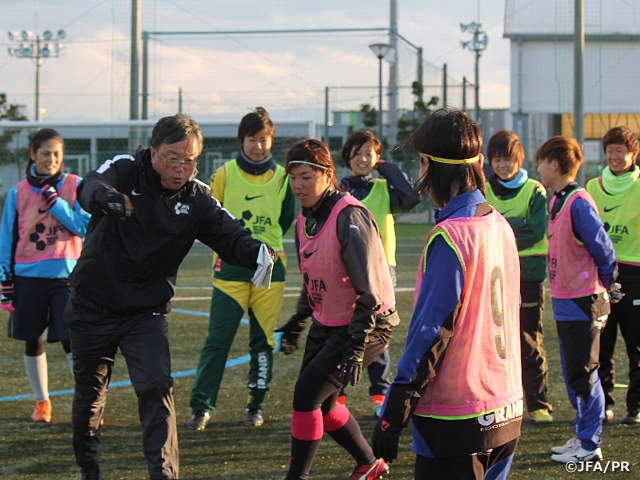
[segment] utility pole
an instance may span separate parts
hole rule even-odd
[[[329,143],[329,86],[325,86],[325,112],[324,135],[324,141],[327,145],[328,147]]]
[[[574,137],[582,148],[585,142],[584,125],[584,57],[585,45],[584,22],[584,0],[575,0],[574,25]],[[577,181],[579,185],[584,185],[585,176],[584,165],[580,167],[577,176]]]
[[[131,48],[130,71],[130,120],[139,120],[139,107],[140,101],[139,80],[140,61],[139,57],[140,47],[141,15],[141,0],[132,0],[131,36]]]
[[[394,56],[393,60],[389,65],[389,86],[388,117],[389,126],[388,135],[388,143],[390,147],[396,145],[398,114],[398,73],[397,75],[399,58],[398,45],[398,34],[397,11],[397,0],[390,0],[390,28],[389,32],[390,44],[394,52]],[[384,139],[380,138],[381,142]],[[382,129],[382,125],[379,127]]]
[[[467,80],[466,76],[463,77],[462,90],[462,108],[465,112],[467,108],[467,94],[466,89],[467,91]]]
[[[420,86],[418,97],[418,102],[423,103],[424,99],[423,93],[424,95],[423,71],[423,48],[418,46],[417,51],[417,80]]]
[[[443,85],[442,100],[442,104],[443,108],[446,108],[448,104],[447,91],[448,87],[447,82],[447,63],[443,64]]]
[[[148,100],[149,96],[148,81],[148,55],[149,31],[142,31],[142,46],[143,44],[142,53],[142,119],[144,120],[148,119]]]
[[[479,87],[480,83],[479,76],[479,60],[484,50],[486,50],[488,42],[488,37],[482,28],[480,23],[472,22],[469,24],[460,24],[461,31],[464,33],[470,33],[474,35],[471,41],[461,42],[463,48],[465,48],[475,53],[475,120],[479,125],[481,122],[481,113],[479,95]]]
[[[523,109],[523,40],[521,37],[518,41],[518,78],[517,117],[517,123],[516,132],[523,143],[525,142],[528,136],[524,132]]]

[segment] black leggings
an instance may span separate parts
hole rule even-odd
[[[45,353],[45,341],[25,341],[25,355],[32,357],[38,356]],[[61,342],[63,349],[66,354],[70,353],[70,340],[62,340]]]
[[[321,408],[324,415],[333,410],[344,379],[344,373],[342,369],[342,360],[347,349],[349,337],[348,326],[342,327],[326,327],[314,321],[308,335],[300,374],[295,387],[293,401],[293,409],[300,412],[308,412]],[[363,364],[363,368],[367,368],[383,351],[391,336],[393,330],[380,330],[376,329],[369,336],[369,340],[366,346]]]

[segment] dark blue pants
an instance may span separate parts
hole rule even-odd
[[[576,413],[573,425],[575,435],[581,442],[584,449],[593,450],[601,445],[602,422],[604,418],[604,394],[597,370],[599,366],[598,362],[601,331],[595,321],[556,321],[557,326],[563,374],[569,399]]]
[[[613,391],[616,378],[615,373],[614,354],[617,338],[618,326],[623,337],[629,362],[629,385],[626,400],[626,407],[628,412],[636,412],[640,410],[640,284],[634,283],[623,283],[625,279],[618,279],[622,284],[625,295],[619,303],[611,305],[611,313],[601,334],[599,359],[600,363],[599,374],[603,389],[607,408],[612,408],[615,402]]]

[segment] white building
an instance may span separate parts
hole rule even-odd
[[[506,0],[504,34],[511,42],[511,111],[514,116],[514,128],[526,142],[528,159],[534,159],[536,149],[548,138],[557,134],[573,135],[574,19],[574,0]],[[620,125],[627,125],[640,134],[640,90],[637,86],[640,75],[640,4],[626,0],[585,0],[584,5],[586,42],[585,47],[584,68],[585,157],[593,166],[604,159],[599,141],[609,128]]]

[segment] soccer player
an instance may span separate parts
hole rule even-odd
[[[428,236],[418,270],[414,310],[404,352],[398,364],[398,373],[390,388],[373,435],[373,453],[389,462],[396,458],[401,431],[411,420],[413,427],[413,450],[416,454],[415,479],[466,479],[507,478],[519,437],[523,410],[518,312],[519,306],[519,259],[513,231],[502,215],[486,203],[484,194],[485,184],[481,155],[482,133],[476,123],[463,111],[442,109],[428,117],[408,141],[420,156],[420,180],[418,191],[429,196],[437,207],[436,225]]]
[[[604,413],[604,396],[597,370],[601,331],[610,312],[608,289],[613,287],[617,271],[615,251],[598,213],[596,205],[590,195],[574,181],[583,159],[581,148],[575,139],[563,136],[555,136],[545,142],[538,150],[536,158],[542,185],[555,191],[550,203],[548,234],[549,240],[549,277],[553,311],[557,327],[563,373],[569,399],[576,412],[573,427],[575,435],[565,445],[552,448],[552,460],[563,463],[602,460],[601,436]]]
[[[278,259],[274,266],[271,289],[257,289],[251,281],[253,269],[235,266],[218,257],[214,262],[214,277],[208,335],[201,353],[190,401],[193,414],[187,425],[190,429],[203,430],[210,419],[210,413],[214,411],[227,360],[233,340],[245,311],[249,310],[250,338],[249,345],[251,357],[248,383],[249,393],[243,419],[246,426],[259,426],[263,425],[262,406],[268,391],[273,372],[274,331],[282,305],[285,285],[286,261],[283,245],[283,236],[291,226],[294,216],[294,199],[282,166],[276,164],[271,154],[276,129],[266,110],[260,107],[243,117],[237,130],[241,147],[236,158],[222,166],[212,177],[211,186],[213,196],[250,231],[253,237],[270,245],[278,252]]]
[[[41,129],[30,139],[29,160],[26,170],[26,177],[10,190],[5,202],[0,231],[0,279],[2,283],[2,310],[10,312],[8,337],[25,341],[24,361],[26,372],[36,399],[36,407],[31,417],[34,422],[50,423],[52,416],[52,408],[48,392],[48,372],[45,346],[47,342],[61,342],[72,372],[73,364],[68,330],[62,320],[70,289],[68,278],[82,250],[82,239],[86,232],[90,216],[82,210],[76,198],[76,189],[81,178],[72,174],[65,174],[63,166],[64,141],[55,129]]]
[[[345,406],[336,402],[340,389],[347,384],[356,385],[360,381],[363,369],[381,354],[390,339],[394,327],[399,323],[391,278],[377,228],[370,212],[357,199],[339,190],[331,154],[326,145],[316,140],[303,140],[293,145],[286,155],[286,169],[292,189],[302,206],[296,226],[296,244],[303,281],[303,287],[295,316],[277,331],[283,332],[282,347],[285,353],[291,353],[297,346],[298,339],[309,316],[313,319],[308,335],[300,373],[294,389],[293,404],[291,457],[287,480],[307,478],[324,433],[328,434],[356,460],[356,466],[350,478],[362,480],[377,479],[389,470],[383,459],[376,459],[361,432],[358,423]]]
[[[412,195],[414,185],[412,179],[402,172],[396,164],[381,159],[382,144],[371,130],[363,129],[355,132],[348,138],[342,149],[342,161],[351,171],[351,175],[341,179],[340,187],[348,192],[365,205],[373,215],[378,226],[394,288],[396,285],[396,243],[394,214],[409,211],[421,201],[417,195]],[[367,369],[370,380],[369,393],[371,397],[374,416],[378,416],[390,383],[391,361],[388,346],[383,352]],[[339,397],[338,402],[346,403],[346,396],[343,391]],[[372,173],[375,169],[383,178],[381,179],[374,178]]]
[[[629,383],[626,400],[626,414],[621,422],[625,424],[640,424],[640,246],[639,240],[640,214],[637,207],[640,203],[640,170],[636,164],[639,149],[637,136],[629,127],[623,126],[610,129],[603,138],[603,143],[607,164],[600,177],[587,182],[587,190],[594,200],[616,252],[619,268],[618,281],[624,286],[625,296],[620,302],[611,305],[611,312],[600,337],[599,375],[605,395],[605,421],[613,421],[615,400],[613,394],[615,379],[615,372],[613,356],[619,327],[625,342],[627,355],[629,359]]]
[[[524,149],[516,133],[508,130],[500,130],[491,137],[488,144],[487,153],[492,170],[486,186],[487,203],[503,214],[515,233],[519,252],[521,277],[520,282],[521,303],[520,314],[522,377],[526,405],[531,419],[537,423],[554,421],[551,414],[552,408],[547,394],[548,376],[548,367],[543,343],[544,333],[542,319],[544,304],[544,281],[547,275],[547,264],[548,242],[546,235],[548,216],[545,188],[537,181],[529,178],[526,170],[522,168],[525,157]]]
[[[186,114],[161,118],[153,128],[149,148],[139,147],[133,155],[118,155],[87,174],[77,191],[80,203],[92,216],[82,254],[71,277],[71,297],[65,312],[65,321],[69,328],[74,362],[75,390],[72,415],[74,451],[84,479],[101,479],[100,449],[101,421],[116,353],[119,348],[127,363],[130,378],[138,398],[144,453],[151,479],[176,479],[179,475],[178,446],[166,316],[170,311],[178,267],[196,239],[215,250],[225,261],[256,270],[256,284],[261,280],[267,285],[276,255],[270,247],[255,239],[212,196],[208,186],[195,179],[197,159],[203,149],[203,136],[198,124]]]

